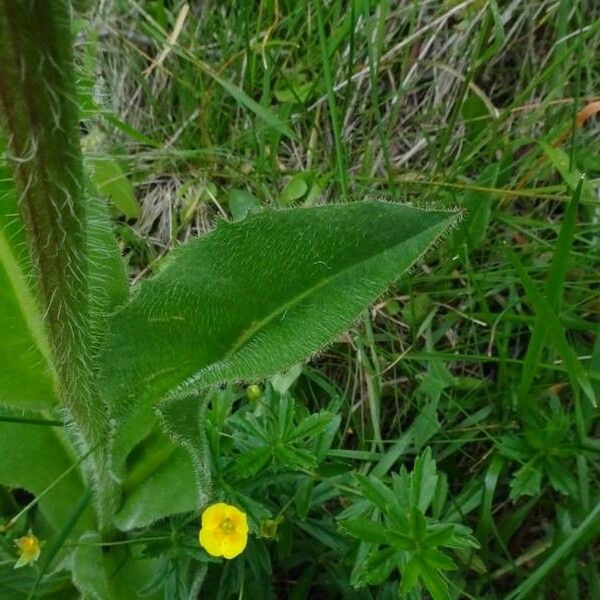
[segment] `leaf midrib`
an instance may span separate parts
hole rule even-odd
[[[170,396],[173,392],[194,382],[199,373],[225,361],[247,344],[271,322],[315,292],[333,281],[337,278],[382,254],[390,251],[433,228],[441,224],[438,222],[399,242],[390,246],[384,250],[375,252],[321,280],[289,301],[279,306],[269,314],[242,332],[230,349],[223,354],[221,358],[211,362],[201,368],[187,380],[173,387],[163,398]],[[439,237],[444,235],[451,226],[454,220],[458,217],[459,213],[454,214],[450,213],[438,236],[432,240],[410,265],[396,276],[395,281],[400,277],[426,253]]]
[[[348,272],[359,267],[379,255],[384,254],[406,243],[415,237],[440,224],[438,223],[421,231],[417,234],[409,237],[400,242],[389,247],[382,251],[378,251],[352,264],[337,271],[333,274],[325,277],[314,285],[277,308],[264,318],[243,332],[233,346],[224,356],[221,360],[225,360],[231,356],[247,343],[257,334],[280,315],[284,314],[291,308],[300,303],[306,298]],[[427,252],[429,245],[417,258],[413,263],[419,260],[423,254]],[[406,269],[396,276],[401,278]],[[445,225],[440,234],[446,229],[447,225]]]

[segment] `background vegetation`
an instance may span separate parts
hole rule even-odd
[[[84,154],[97,188],[110,199],[123,255],[134,283],[156,271],[170,248],[211,228],[218,217],[237,219],[262,207],[281,207],[382,197],[395,202],[467,208],[461,227],[404,282],[363,315],[351,331],[310,362],[261,384],[261,395],[240,385],[214,391],[207,418],[215,494],[245,509],[255,532],[244,555],[232,562],[210,561],[197,545],[197,513],[160,521],[121,540],[124,549],[154,562],[145,593],[155,597],[260,598],[387,598],[404,597],[539,598],[600,598],[597,551],[600,522],[598,415],[594,402],[600,391],[600,344],[597,340],[600,261],[598,124],[600,9],[594,0],[337,1],[183,2],[166,0],[78,2],[75,25]],[[38,574],[12,570],[15,548],[3,539],[0,595],[30,589]],[[1,490],[0,508],[8,518],[31,499],[20,490]],[[396,504],[413,516],[404,523],[390,507]],[[50,579],[39,590],[55,594]],[[68,577],[57,568],[54,582]]]

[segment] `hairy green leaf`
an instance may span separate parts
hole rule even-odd
[[[189,454],[182,448],[163,437],[163,442],[165,449],[162,460],[156,461],[157,456],[155,452],[143,460],[136,461],[136,468],[124,482],[125,495],[123,503],[115,517],[115,524],[119,529],[128,530],[149,525],[159,519],[170,515],[200,510],[202,500],[199,496],[197,478],[194,465]]]
[[[389,203],[365,202],[348,205],[269,212],[253,215],[238,223],[221,222],[214,231],[181,247],[168,258],[157,276],[144,283],[134,299],[112,319],[108,343],[102,361],[106,397],[114,405],[126,406],[139,401],[156,401],[186,380],[188,389],[226,381],[266,376],[291,365],[321,348],[351,323],[364,306],[378,297],[384,290],[426,252],[455,219],[457,215],[442,211],[426,211]]]
[[[89,531],[80,538],[73,557],[72,568],[74,582],[84,597],[96,600],[127,600],[138,597],[140,592],[152,578],[160,564],[160,560],[155,558],[149,559],[140,557],[140,544],[127,547],[119,546],[102,548],[102,539],[97,533]],[[149,600],[162,598],[162,594],[156,592],[144,596]]]
[[[112,318],[105,350],[101,358],[102,388],[118,423],[114,438],[115,473],[121,477],[123,462],[132,447],[149,434],[155,421],[152,407],[160,398],[181,396],[194,389],[221,382],[263,377],[293,365],[318,350],[351,324],[353,319],[428,250],[458,218],[456,212],[430,211],[390,203],[364,202],[346,205],[256,213],[239,222],[220,222],[214,231],[181,247],[165,260],[157,275],[142,284],[134,298]]]

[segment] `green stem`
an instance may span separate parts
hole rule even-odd
[[[91,399],[91,369],[89,357],[88,293],[86,244],[86,214],[83,184],[83,169],[78,129],[77,98],[72,65],[71,38],[67,3],[62,0],[0,0],[0,106],[7,140],[9,161],[20,197],[19,208],[28,236],[30,252],[36,271],[38,289],[52,346],[54,365],[58,374],[59,395],[89,444],[98,440],[98,430],[94,424],[99,418],[99,407]]]
[[[74,424],[70,429],[78,438],[77,442],[85,449],[98,448],[91,462],[91,474],[100,497],[110,495],[110,490],[102,490],[102,473],[106,462],[104,450],[105,412],[95,389],[93,362],[90,355],[93,347],[90,320],[87,240],[89,236],[82,156],[80,145],[78,106],[73,63],[68,0],[0,0],[0,114],[7,143],[7,156],[19,198],[19,212],[27,233],[30,254],[35,270],[37,289],[50,344],[58,395]]]

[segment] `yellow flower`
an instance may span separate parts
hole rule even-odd
[[[14,566],[15,569],[25,566],[35,561],[39,558],[41,550],[41,544],[37,537],[30,532],[28,534],[15,540],[15,545],[17,546],[19,553],[19,557]]]
[[[247,515],[235,507],[224,503],[216,503],[207,507],[202,514],[202,525],[199,535],[199,544],[212,556],[222,556],[228,559],[232,559],[242,553],[246,546],[248,535]]]

